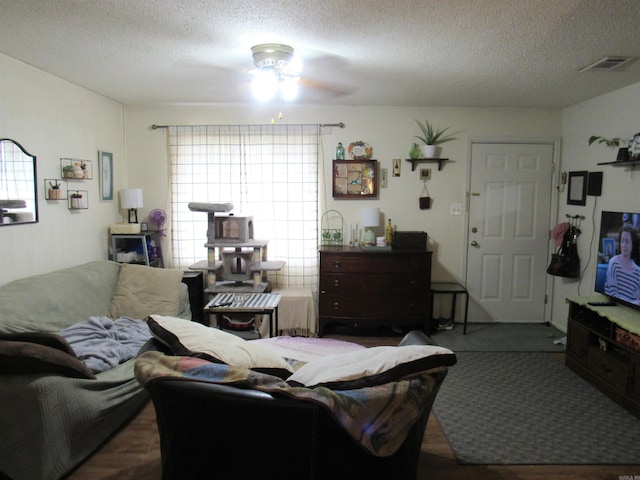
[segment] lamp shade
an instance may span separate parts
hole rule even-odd
[[[376,227],[380,226],[380,212],[379,208],[364,208],[361,211],[362,226],[367,227]]]
[[[135,209],[143,207],[143,190],[137,188],[135,189],[125,189],[120,191],[120,200],[121,208],[126,209]]]

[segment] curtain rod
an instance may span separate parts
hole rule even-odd
[[[326,124],[319,124],[320,128],[327,127],[334,127],[345,128],[345,124],[342,122],[338,122],[340,123]],[[153,124],[152,126],[151,124],[151,129],[156,130],[154,129],[168,128],[171,126],[169,125],[161,125]],[[194,127],[203,126],[205,125],[182,125],[182,127]],[[177,125],[176,125],[174,126],[181,127]],[[316,125],[314,124],[309,124],[312,125]],[[267,125],[269,124],[265,124],[263,125]]]

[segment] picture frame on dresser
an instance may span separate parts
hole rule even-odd
[[[338,199],[378,199],[379,182],[378,165],[377,160],[368,160],[333,160],[332,177],[332,186],[333,198]]]

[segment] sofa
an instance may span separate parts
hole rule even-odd
[[[140,349],[135,342],[145,344],[151,336],[143,319],[151,313],[165,313],[188,319],[190,315],[187,287],[181,282],[182,271],[167,269],[158,269],[137,265],[120,264],[106,260],[92,262],[14,281],[0,287],[0,459],[0,478],[23,479],[56,479],[65,476],[138,411],[148,400],[148,394],[134,378],[135,357]],[[93,344],[109,351],[90,351]]]
[[[391,479],[415,479],[421,446],[431,408],[449,367],[456,363],[455,353],[434,344],[430,337],[419,331],[409,332],[396,347],[375,347],[332,354],[308,362],[282,356],[283,352],[261,343],[266,340],[246,341],[227,337],[225,332],[153,315],[148,319],[154,338],[136,361],[136,376],[149,392],[155,408],[161,441],[162,480],[190,478],[243,479],[323,479],[332,480],[362,478]],[[321,342],[329,339],[304,339],[309,342]]]

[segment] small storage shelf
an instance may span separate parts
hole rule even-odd
[[[447,158],[419,158],[415,159],[406,159],[406,161],[410,162],[412,171],[415,171],[416,164],[423,163],[438,163],[438,171],[441,171],[445,162],[450,160]]]
[[[121,263],[132,263],[161,268],[163,267],[161,248],[161,236],[159,231],[147,231],[136,234],[110,234],[110,252],[109,259]]]

